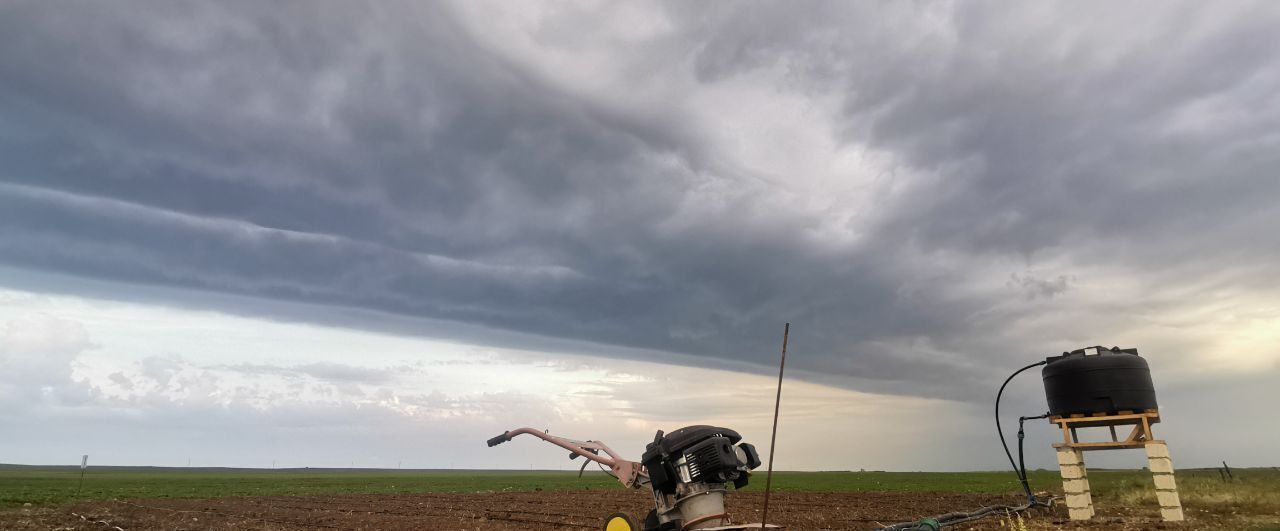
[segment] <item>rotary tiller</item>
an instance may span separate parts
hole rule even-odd
[[[650,487],[656,507],[648,513],[641,524],[630,516],[620,512],[606,517],[604,531],[720,531],[762,529],[762,524],[733,524],[725,509],[724,499],[728,483],[739,489],[747,485],[751,470],[760,466],[761,462],[753,444],[739,442],[742,436],[730,429],[696,424],[666,434],[659,430],[639,462],[622,459],[604,443],[596,441],[580,441],[559,437],[531,428],[514,429],[487,441],[490,447],[506,442],[519,435],[528,434],[570,451],[570,459],[585,458],[583,468],[592,461],[606,468],[627,488]],[[768,529],[782,529],[774,525],[767,525]]]

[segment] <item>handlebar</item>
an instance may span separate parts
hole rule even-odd
[[[576,456],[580,456],[608,467],[624,486],[634,487],[649,481],[647,472],[640,463],[620,458],[615,452],[602,442],[596,441],[580,441],[551,435],[544,431],[536,430],[532,428],[525,427],[507,431],[487,441],[487,446],[492,447],[511,440],[518,435],[526,434],[541,439],[571,452],[571,459]]]
[[[487,440],[488,447],[493,447],[497,445],[511,440],[509,432],[505,432],[502,434]]]

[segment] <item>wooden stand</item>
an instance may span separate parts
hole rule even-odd
[[[1159,422],[1160,418],[1157,409],[1143,412],[1121,412],[1117,414],[1073,415],[1069,417],[1049,417],[1050,422],[1058,424],[1063,433],[1063,442],[1055,444],[1070,518],[1074,520],[1089,520],[1094,512],[1083,452],[1093,450],[1131,449],[1145,448],[1156,488],[1162,517],[1166,521],[1182,521],[1184,517],[1177,491],[1172,464],[1166,443],[1152,436],[1151,426]],[[1093,442],[1079,442],[1077,428],[1108,427],[1111,435],[1111,441]],[[1116,426],[1131,426],[1132,430],[1123,441],[1117,437]]]

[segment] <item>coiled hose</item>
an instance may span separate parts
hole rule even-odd
[[[918,521],[900,523],[881,528],[881,531],[938,531],[943,527],[957,525],[993,516],[1022,512],[1036,506],[1051,507],[1053,498],[1046,502],[1035,502],[1017,506],[1003,505],[994,505],[981,508],[971,512],[954,512],[923,519]]]

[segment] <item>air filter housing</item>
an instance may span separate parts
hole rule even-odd
[[[1139,412],[1158,408],[1156,397],[1147,361],[1139,356],[1136,347],[1130,349],[1091,347],[1048,358],[1042,374],[1050,415],[1067,416],[1071,414],[1114,414],[1124,411]],[[1096,354],[1086,353],[1096,349]]]

